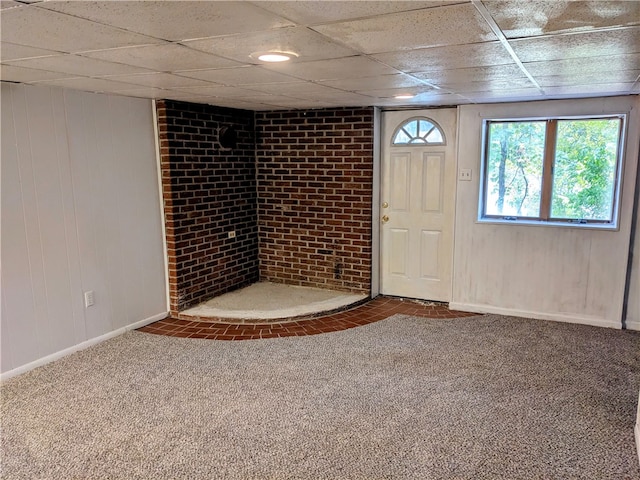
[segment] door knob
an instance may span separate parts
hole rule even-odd
[[[388,202],[383,202],[382,207],[383,208],[388,208],[389,206]]]
[[[386,215],[385,214],[382,218],[382,223],[387,223],[389,221],[389,217]]]

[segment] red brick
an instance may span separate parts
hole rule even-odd
[[[257,195],[255,169],[254,118],[251,112],[165,100],[157,103],[159,128],[163,134],[160,139],[161,165],[166,218],[169,265],[170,308],[173,313],[230,290],[255,282],[258,278]],[[239,138],[238,149],[226,150],[220,148],[217,133],[221,126],[235,126]],[[230,230],[236,230],[236,238],[232,241],[224,235]]]
[[[369,292],[371,266],[370,251],[372,227],[370,214],[373,172],[373,110],[369,108],[338,108],[301,112],[256,112],[258,178],[261,262],[260,273],[262,279],[279,282],[361,292]],[[268,135],[277,128],[277,137]],[[366,253],[361,259],[358,253]],[[279,148],[284,142],[286,149]]]

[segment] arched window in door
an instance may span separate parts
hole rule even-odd
[[[392,145],[416,145],[420,146],[431,145],[446,145],[444,134],[438,124],[434,121],[424,117],[410,119],[405,122],[396,129],[392,138]]]

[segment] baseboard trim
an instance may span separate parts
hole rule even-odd
[[[80,351],[97,344],[120,335],[128,331],[140,328],[144,326],[167,317],[168,312],[164,312],[126,326],[67,348],[26,364],[16,368],[0,374],[0,383],[11,378],[52,362],[73,353]]]
[[[639,464],[640,462],[640,423],[637,423],[636,422],[634,429],[635,436],[635,440]],[[638,420],[640,422],[640,416]]]
[[[455,302],[450,302],[449,309],[478,313],[486,313],[537,319],[580,324],[601,327],[620,329],[622,325],[618,322],[584,316],[574,315],[557,314],[505,308],[484,305]]]
[[[634,321],[627,320],[626,323],[626,327],[629,331],[630,330],[640,331],[640,320]]]

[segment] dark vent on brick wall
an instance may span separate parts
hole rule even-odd
[[[236,149],[238,142],[238,134],[234,126],[224,126],[219,129],[218,139],[220,146],[224,149]]]

